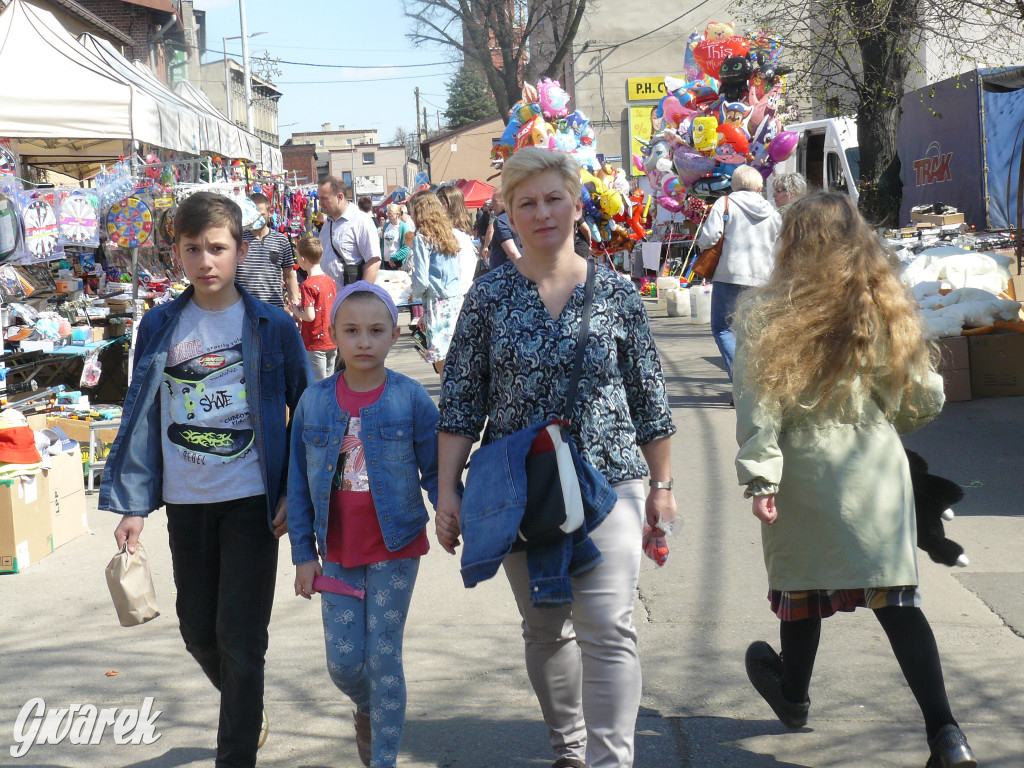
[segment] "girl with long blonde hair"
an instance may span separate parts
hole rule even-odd
[[[752,684],[786,726],[798,729],[807,723],[810,702],[808,691],[823,618],[862,606],[874,610],[924,716],[930,755],[926,768],[969,768],[977,763],[950,710],[934,635],[919,605],[914,503],[908,461],[898,434],[915,430],[940,413],[944,393],[910,295],[897,276],[895,262],[845,194],[817,192],[793,203],[782,224],[774,272],[766,285],[742,298],[735,320],[738,342],[735,372],[739,478],[761,527],[772,611],[780,618],[781,658],[767,642],[754,642],[746,652],[746,671]]]
[[[410,211],[416,227],[410,262],[413,298],[422,298],[423,304],[422,328],[426,337],[424,358],[434,366],[435,371],[441,373],[462,303],[462,296],[458,255],[460,248],[447,213],[436,195],[428,190],[415,194],[410,201]]]
[[[473,229],[472,221],[466,205],[463,192],[456,185],[447,185],[439,188],[437,192],[437,196],[449,215],[453,229],[453,233],[459,243],[460,279],[461,292],[463,296],[468,292],[475,278],[478,264],[478,258],[477,251],[472,239]]]

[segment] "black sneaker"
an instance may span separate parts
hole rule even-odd
[[[928,741],[931,752],[926,768],[976,768],[977,762],[962,730],[954,724],[947,724],[941,728],[935,736]]]
[[[745,665],[748,678],[753,686],[771,707],[782,723],[791,729],[800,729],[807,724],[810,700],[800,703],[791,702],[782,694],[781,683],[783,672],[783,663],[781,658],[766,642],[756,641],[748,647],[745,657]]]

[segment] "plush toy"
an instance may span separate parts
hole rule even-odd
[[[911,450],[907,450],[915,503],[918,539],[917,544],[935,562],[949,566],[966,566],[970,563],[961,545],[945,537],[943,521],[951,521],[954,516],[950,507],[960,501],[964,495],[960,486],[950,480],[929,473],[927,464],[921,456]]]

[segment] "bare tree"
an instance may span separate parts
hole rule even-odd
[[[507,122],[509,109],[520,97],[524,77],[555,77],[568,54],[589,0],[405,0],[405,14],[416,22],[415,31],[409,36],[417,44],[436,43],[448,48],[465,63],[474,65],[486,80],[499,112]],[[542,49],[544,61],[527,61],[531,37],[542,32],[551,42]]]
[[[959,0],[814,0],[809,3],[765,3],[761,0],[739,0],[740,13],[756,26],[784,36],[784,62],[795,70],[788,78],[795,98],[818,103],[830,115],[856,113],[860,161],[860,210],[876,225],[897,226],[902,193],[897,138],[908,74],[922,70],[927,57],[940,56],[950,75],[970,68],[983,40],[985,52],[992,55],[1013,50],[1011,27],[996,25],[986,6],[979,2]],[[1010,5],[1024,0],[995,0]]]

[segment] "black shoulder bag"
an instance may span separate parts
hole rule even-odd
[[[583,505],[579,479],[569,446],[571,438],[568,427],[573,413],[588,337],[595,285],[596,268],[593,262],[588,262],[585,297],[573,368],[567,387],[562,419],[552,419],[535,438],[526,459],[527,495],[525,510],[512,551],[523,550],[539,544],[548,543],[577,529],[583,524]]]

